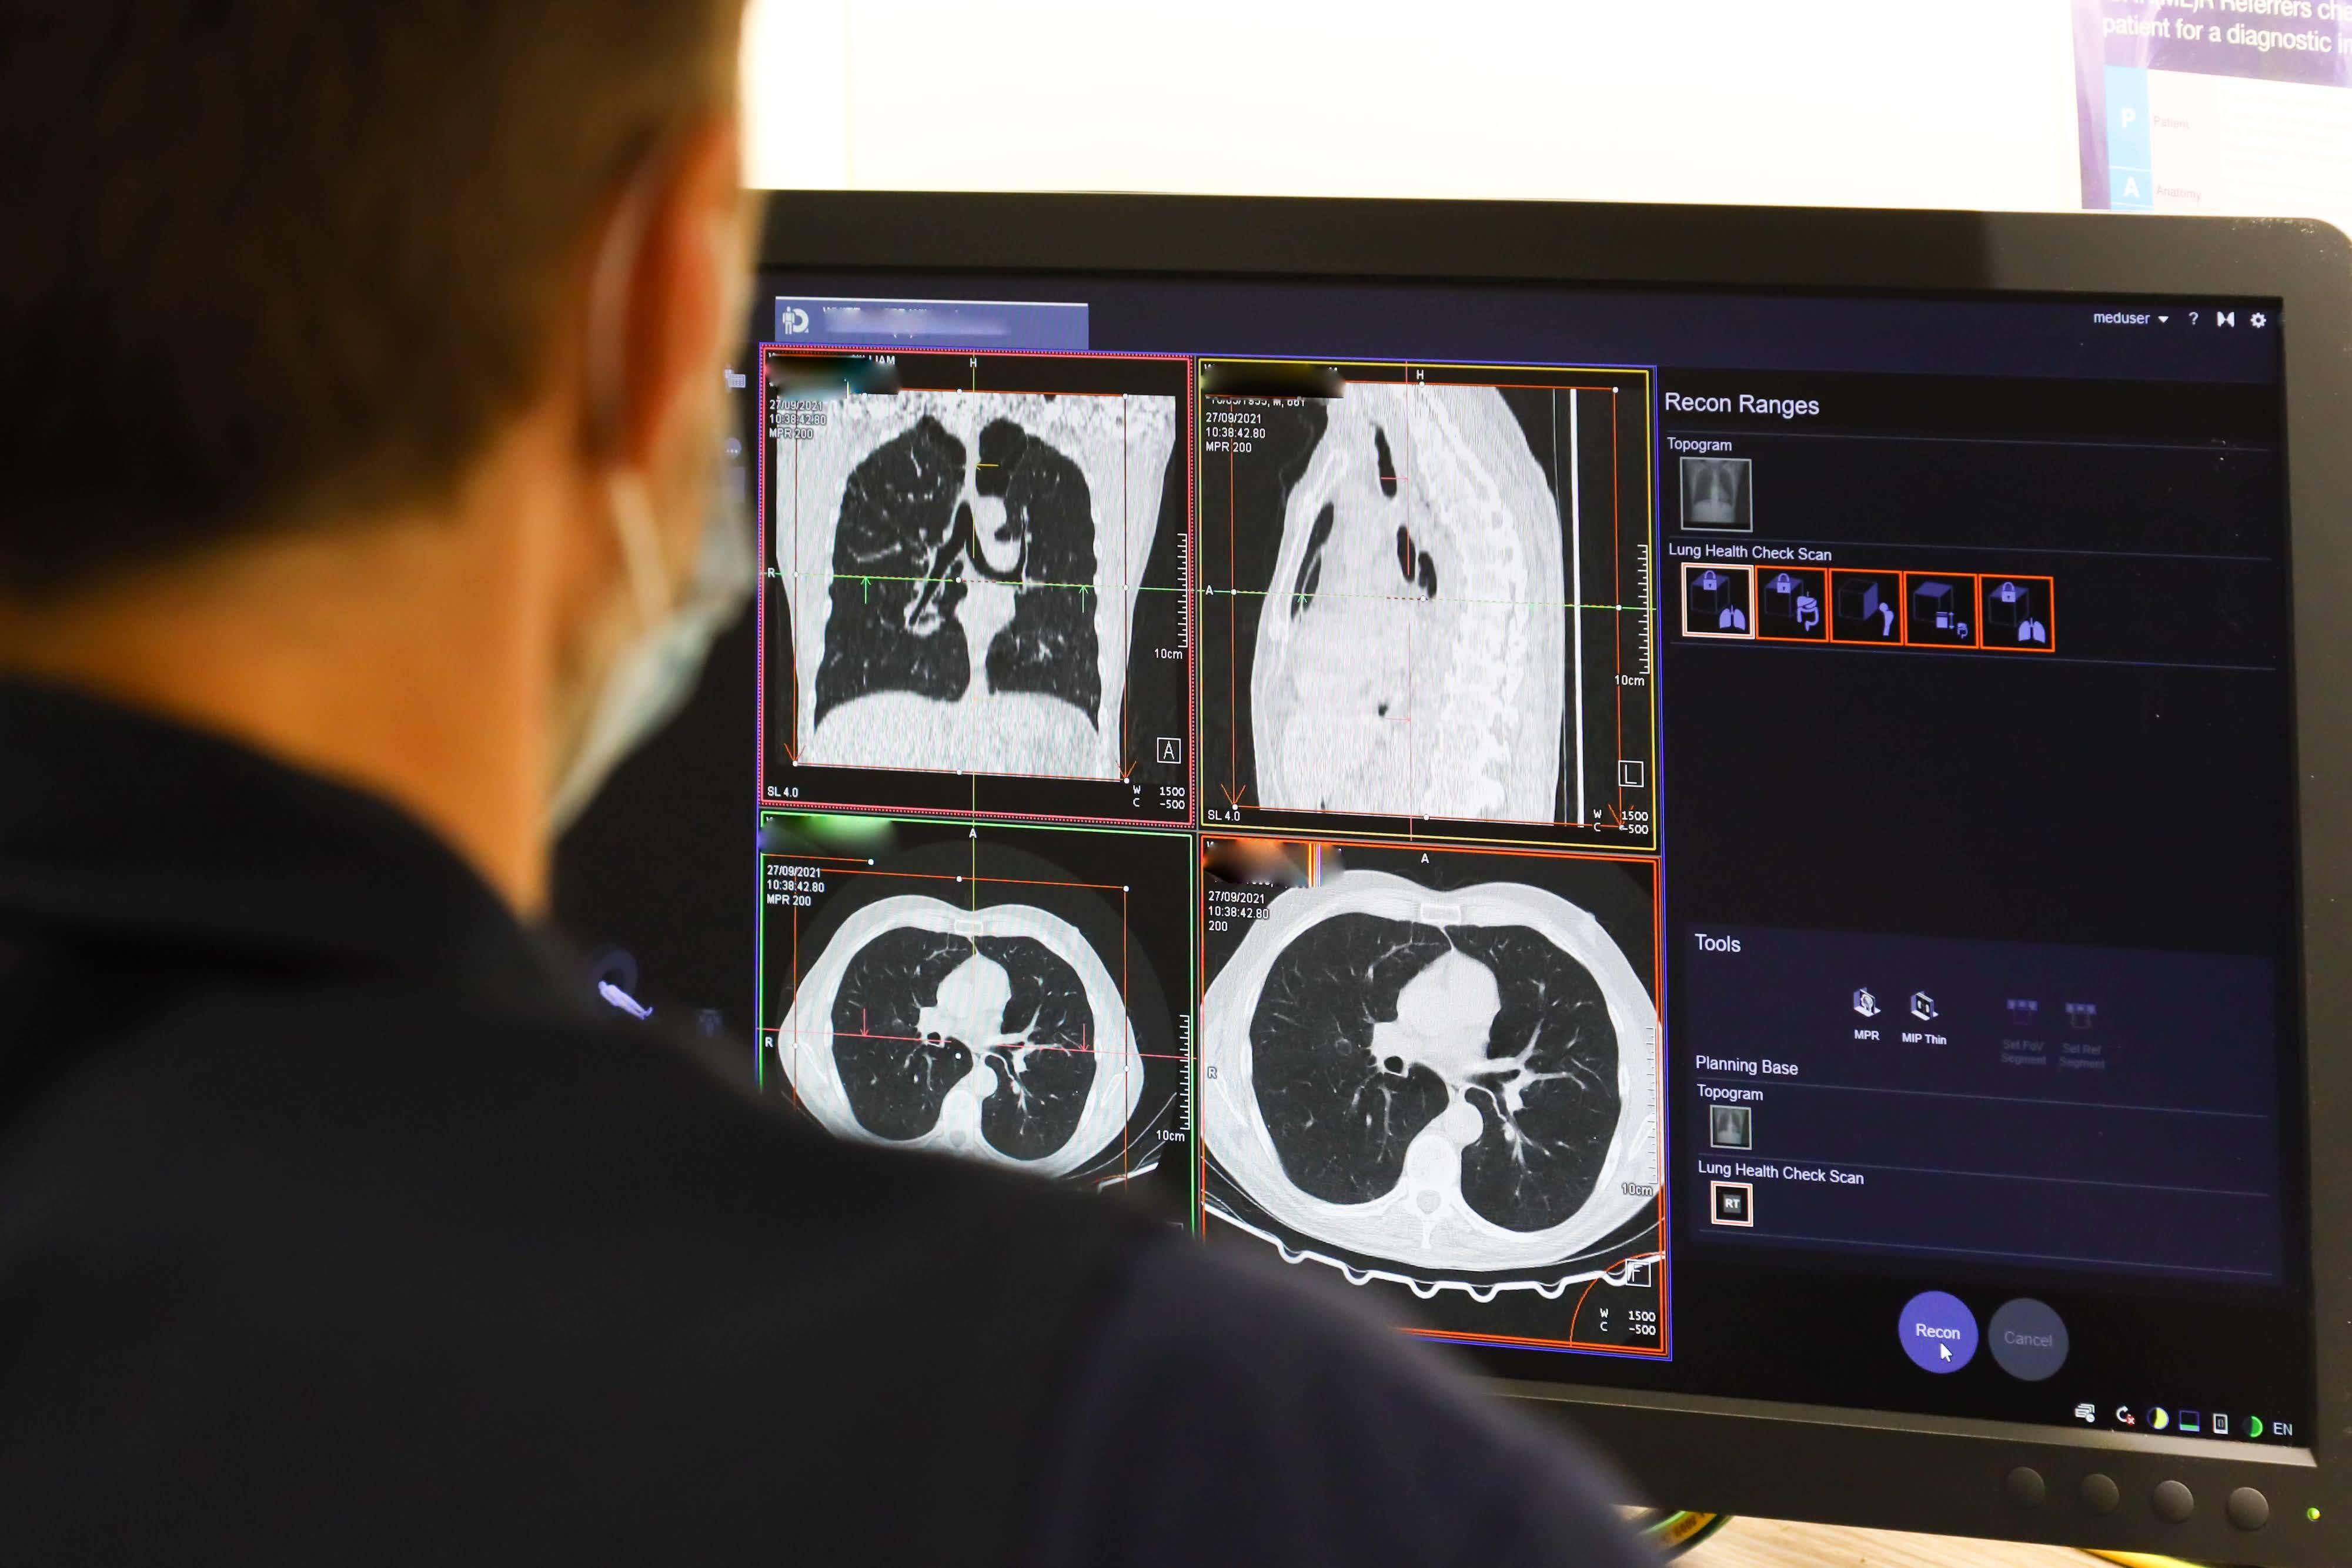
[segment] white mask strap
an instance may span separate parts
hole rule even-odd
[[[642,475],[632,469],[616,469],[608,476],[607,488],[611,515],[635,601],[641,632],[652,631],[665,620],[673,606],[674,590],[665,568],[649,491]]]

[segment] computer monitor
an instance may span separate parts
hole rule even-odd
[[[614,990],[752,1047],[764,1091],[840,1135],[952,1152],[1150,1206],[1202,1239],[1384,1300],[1528,1406],[1577,1422],[1669,1505],[2305,1565],[2352,1557],[2345,1169],[2327,1128],[2347,1088],[2347,601],[2352,260],[2332,229],[2286,222],[1179,198],[784,194],[773,205],[731,455],[761,540],[761,601],[676,729],[626,771],[567,846],[559,898]]]

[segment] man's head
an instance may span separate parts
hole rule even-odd
[[[469,649],[485,687],[477,724],[509,723],[501,663],[519,664],[546,711],[533,787],[541,796],[592,716],[602,672],[691,568],[718,429],[720,357],[740,328],[749,214],[736,189],[734,89],[740,0],[26,0],[0,17],[0,132],[18,153],[0,204],[0,405],[15,411],[0,425],[0,664],[87,683],[240,731],[267,747],[403,795],[371,758],[330,755],[296,732],[301,657],[268,631],[322,634],[286,616],[289,593],[333,605],[331,640],[359,644],[430,684],[432,635]],[[655,595],[639,549],[634,591],[619,519],[658,546]],[[212,671],[253,627],[253,669]],[[185,612],[186,676],[173,664],[171,617]]]

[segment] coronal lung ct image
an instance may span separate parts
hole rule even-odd
[[[795,830],[803,820],[772,816],[764,821],[762,958],[767,1067],[800,1108],[837,1136],[936,1151],[1085,1184],[1123,1186],[1166,1165],[1181,1185],[1187,1159],[1182,1019],[1189,846],[1176,836],[980,830],[926,824],[872,824],[868,855],[845,854]],[[1179,990],[1163,989],[1160,972],[1172,960]]]
[[[769,488],[776,569],[785,582],[795,684],[789,722],[798,761],[805,765],[1117,779],[1129,762],[1122,717],[1142,577],[1161,523],[1164,487],[1181,481],[1176,396],[911,391],[851,394],[806,406],[792,439],[779,443]]]
[[[1255,1239],[1289,1261],[1328,1264],[1357,1283],[1378,1278],[1419,1293],[1534,1291],[1548,1297],[1656,1250],[1660,1085],[1649,870],[1620,862],[1440,851],[1328,856],[1311,884],[1208,888],[1210,917],[1242,934],[1213,947],[1202,1017],[1200,1128],[1207,1161],[1203,1197],[1212,1239]]]

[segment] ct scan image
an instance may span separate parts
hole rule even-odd
[[[1647,402],[1639,373],[1506,368],[1451,371],[1452,381],[1329,371],[1297,397],[1265,389],[1272,371],[1252,361],[1203,364],[1199,481],[1204,595],[1201,643],[1202,822],[1314,829],[1308,818],[1355,817],[1348,831],[1390,831],[1419,821],[1472,836],[1547,842],[1570,831],[1649,837],[1654,725],[1649,701]]]
[[[1262,596],[1251,687],[1256,786],[1265,806],[1428,817],[1549,818],[1558,787],[1564,679],[1562,605],[1568,601],[1559,526],[1552,494],[1511,411],[1493,387],[1352,383],[1327,406],[1328,423],[1287,502],[1273,580],[1286,591]],[[1400,452],[1415,482],[1399,483]]]
[[[762,1081],[836,1136],[953,1155],[1100,1187],[1129,1187],[1167,1168],[1171,1194],[1184,1191],[1187,1129],[1181,1002],[1191,884],[1189,841],[1178,836],[768,815],[762,825]],[[1179,989],[1161,983],[1171,962]]]
[[[797,760],[805,766],[934,770],[1116,781],[1129,760],[1121,722],[1139,578],[1156,540],[1180,423],[1175,396],[937,391],[850,394],[810,406],[802,435],[781,445],[771,486],[775,565],[786,582],[797,695],[793,722]]]
[[[1660,1258],[1660,1101],[1653,869],[1641,862],[1318,843],[1286,857],[1212,841],[1204,894],[1210,973],[1201,1009],[1199,1124],[1204,1156],[1203,1209],[1211,1239],[1267,1245],[1286,1261],[1335,1268],[1352,1282],[1386,1281],[1425,1300],[1451,1292],[1481,1303],[1516,1295],[1553,1302],[1575,1281],[1635,1276]]]

